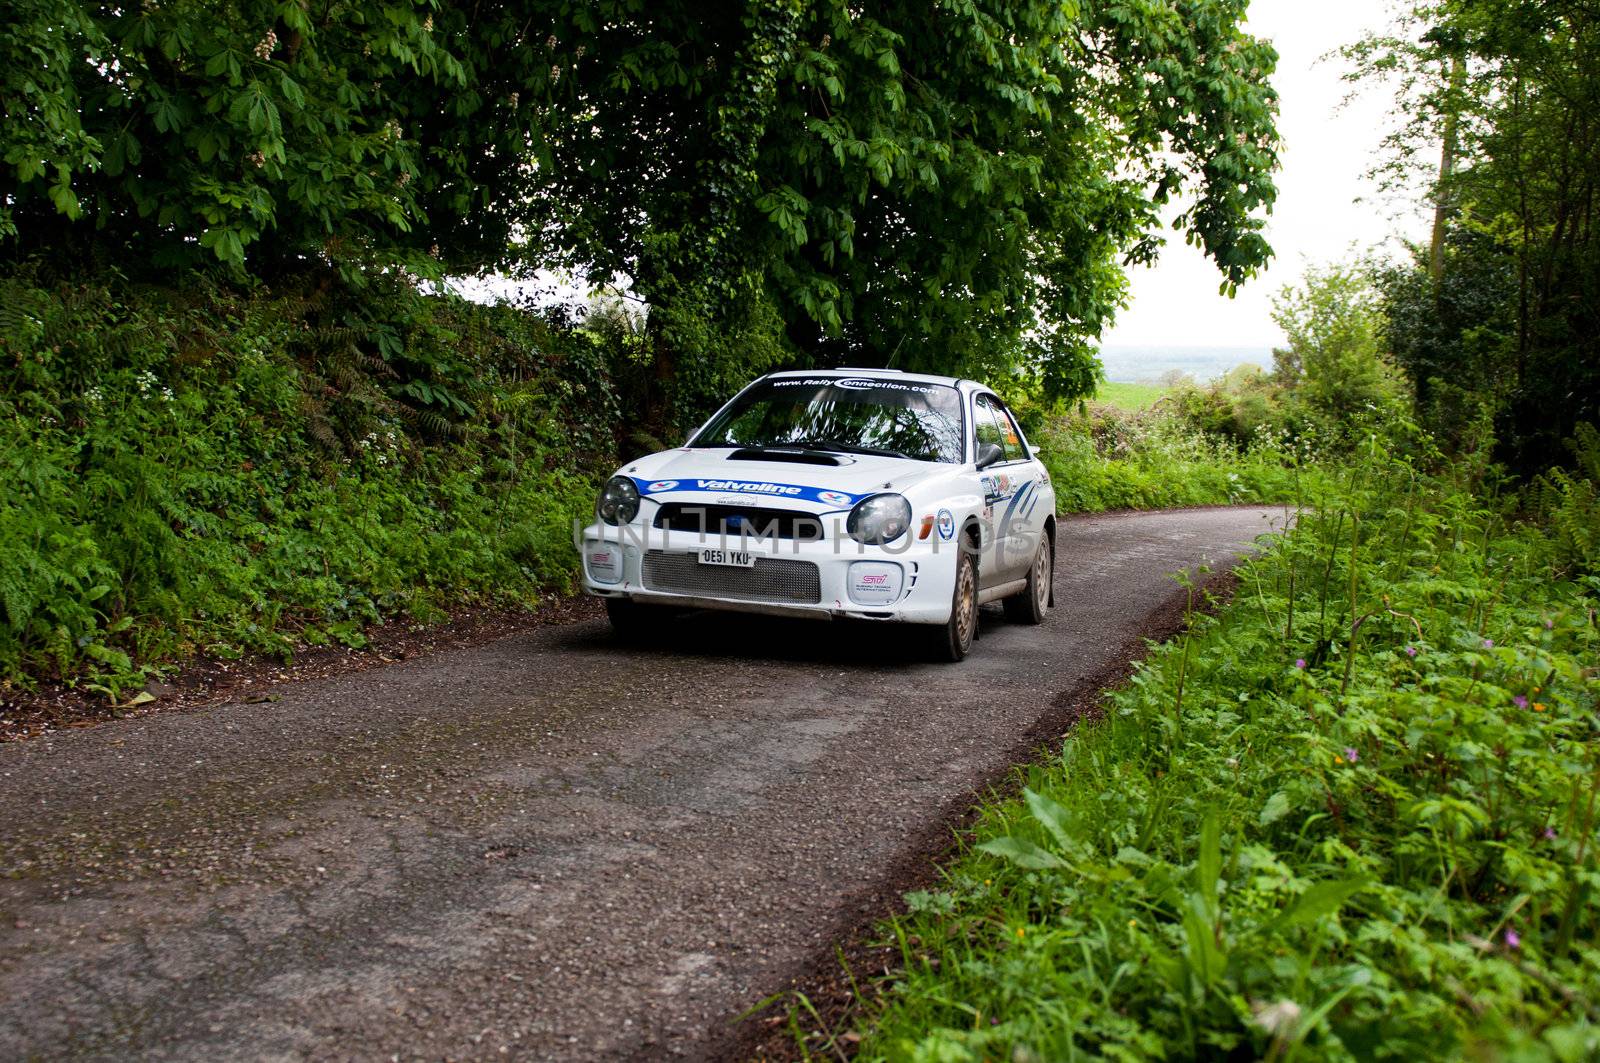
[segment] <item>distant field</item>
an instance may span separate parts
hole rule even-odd
[[[1163,384],[1145,383],[1105,382],[1099,386],[1094,397],[1098,401],[1125,410],[1134,411],[1148,408],[1165,396],[1170,389]]]

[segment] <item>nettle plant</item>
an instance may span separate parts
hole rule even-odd
[[[1509,526],[1475,501],[1425,480],[1404,464],[1368,454],[1366,466],[1300,516],[1296,528],[1240,568],[1237,600],[1215,620],[1197,615],[1184,638],[1159,650],[1108,703],[1104,722],[1081,726],[1055,761],[1030,769],[1023,799],[988,810],[975,851],[950,870],[943,891],[909,896],[912,913],[894,925],[906,965],[864,1050],[866,1058],[980,1059],[1004,1048],[1013,1059],[1246,1053],[1273,1058],[1415,1058],[1474,1054],[1586,1060],[1600,1050],[1597,834],[1600,581],[1557,582],[1539,529]]]

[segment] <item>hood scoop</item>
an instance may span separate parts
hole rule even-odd
[[[838,457],[813,451],[793,449],[742,448],[735,450],[728,455],[729,461],[765,461],[837,467],[846,463]]]

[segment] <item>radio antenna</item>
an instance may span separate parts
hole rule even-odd
[[[894,363],[898,355],[899,351],[905,340],[905,336],[903,333],[893,351],[890,358],[885,366],[886,370],[894,368]]]

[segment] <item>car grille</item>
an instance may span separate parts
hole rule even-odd
[[[655,526],[659,528],[707,534],[734,536],[745,535],[807,542],[820,541],[823,537],[823,523],[819,516],[801,511],[742,506],[709,504],[667,503],[660,506],[655,518]]]
[[[757,558],[753,568],[699,564],[695,553],[652,550],[645,554],[642,578],[647,589],[675,593],[762,602],[816,604],[821,601],[819,569],[813,562],[776,558]]]

